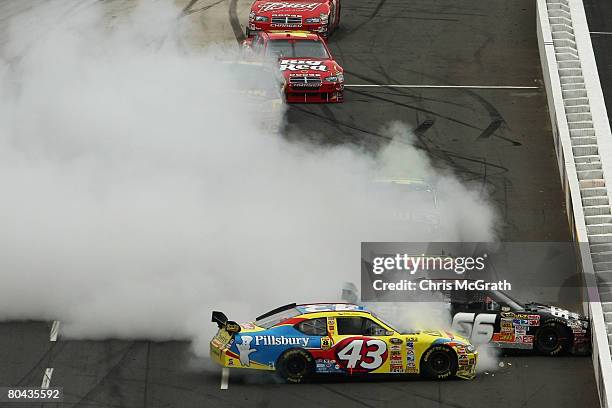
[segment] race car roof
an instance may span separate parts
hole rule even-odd
[[[353,311],[370,312],[364,306],[348,303],[318,303],[314,304],[301,304],[296,306],[296,308],[299,312],[303,314],[324,312],[333,311],[345,312],[349,311]]]
[[[326,303],[304,304],[297,305],[296,303],[291,303],[274,309],[257,317],[255,321],[260,321],[269,317],[291,310],[295,310],[298,314],[302,314],[326,312],[331,312],[335,311],[342,312],[361,312],[372,313],[363,306],[349,303]]]

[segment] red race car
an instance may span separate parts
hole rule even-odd
[[[303,0],[273,1],[257,0],[253,3],[249,17],[249,22],[246,31],[247,38],[251,36],[258,31],[281,30],[294,30],[307,31],[320,34],[324,38],[328,38],[336,27],[338,27],[340,20],[340,0]]]
[[[285,98],[288,103],[338,103],[343,102],[344,88],[344,81],[343,70],[334,60],[325,42],[319,35],[306,32],[257,32],[254,37],[247,39],[245,43],[257,56],[265,58],[278,58],[280,70],[283,75],[284,83]]]

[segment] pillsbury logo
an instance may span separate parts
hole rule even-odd
[[[257,346],[262,345],[266,346],[283,345],[296,345],[305,347],[308,345],[309,339],[307,338],[294,337],[278,336],[258,335],[260,336],[255,336],[255,345]]]

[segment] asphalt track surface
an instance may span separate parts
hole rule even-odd
[[[607,110],[609,113],[612,108],[612,3],[600,0],[584,0],[584,5],[590,32],[591,32],[591,40],[593,47],[599,75]]]
[[[532,0],[434,0],[350,0],[343,3],[341,27],[330,42],[334,54],[347,71],[347,82],[354,84],[492,85],[534,86],[538,89],[437,89],[348,88],[344,105],[293,106],[290,110],[288,131],[311,129],[320,134],[316,140],[325,144],[351,143],[373,150],[388,142],[381,127],[396,119],[412,125],[418,137],[417,146],[427,151],[438,165],[452,168],[460,177],[490,192],[504,222],[501,239],[519,241],[566,241],[570,239],[556,165],[541,76],[535,28],[535,6]],[[64,387],[65,403],[44,406],[87,407],[297,407],[309,405],[327,407],[384,407],[399,406],[422,407],[598,407],[591,359],[575,357],[550,358],[530,356],[501,357],[505,367],[478,376],[474,381],[429,382],[416,380],[388,381],[321,381],[297,386],[278,383],[270,376],[231,372],[228,390],[220,390],[220,370],[192,364],[188,342],[111,341],[49,341],[50,322],[17,322],[0,324],[0,386],[40,386],[44,367],[54,367],[51,385]],[[229,10],[225,15],[238,41],[241,35],[235,0],[219,4]],[[551,285],[560,284],[566,278],[552,273],[544,277]]]

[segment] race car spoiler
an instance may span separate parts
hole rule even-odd
[[[229,321],[227,317],[223,312],[217,311],[212,311],[212,322],[217,323],[219,329],[225,329],[229,333],[236,333],[240,332],[241,328],[237,323],[233,321]]]

